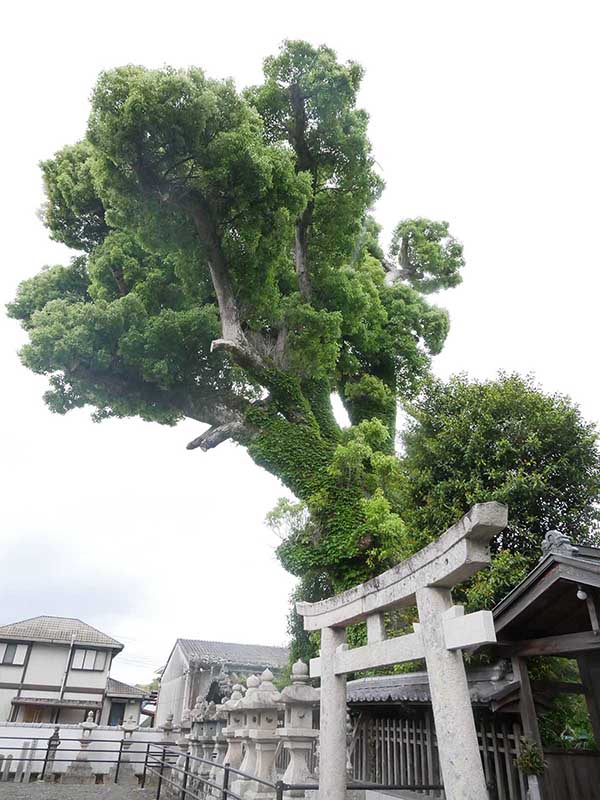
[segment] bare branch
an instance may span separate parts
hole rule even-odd
[[[247,429],[243,423],[237,419],[219,426],[215,426],[211,427],[198,437],[187,444],[187,449],[191,450],[199,448],[204,451],[215,448],[223,442],[245,433]]]

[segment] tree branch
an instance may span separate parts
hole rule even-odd
[[[307,249],[309,224],[304,219],[306,211],[297,223],[295,230],[295,267],[298,280],[298,285],[301,296],[308,302],[311,298],[312,293],[308,267]]]
[[[248,345],[244,337],[242,345],[239,341],[234,341],[223,338],[213,340],[211,343],[211,352],[218,350],[223,350],[231,355],[240,367],[248,369],[258,378],[265,368],[265,364],[258,354]]]
[[[201,196],[195,195],[192,211],[194,220],[202,241],[206,248],[210,273],[217,300],[224,339],[243,345],[245,341],[239,317],[238,309],[229,277],[227,263],[221,248],[219,237],[207,203]]]
[[[215,426],[211,427],[198,437],[187,444],[187,449],[191,450],[199,448],[205,452],[216,447],[223,442],[245,433],[247,430],[244,424],[240,420],[235,420],[219,426]]]
[[[306,127],[307,123],[305,105],[305,100],[298,84],[290,86],[290,101],[292,109],[294,122],[290,137],[297,157],[296,172],[310,171],[313,179],[313,197],[297,221],[295,229],[295,243],[294,254],[295,266],[300,294],[306,301],[310,301],[312,292],[308,264],[308,235],[312,220],[314,208],[314,194],[316,190],[317,179],[315,163],[306,140]]]

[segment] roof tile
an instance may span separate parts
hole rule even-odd
[[[126,684],[113,678],[109,677],[107,682],[106,693],[109,696],[117,696],[121,697],[125,696],[130,697],[137,697],[142,698],[146,696],[147,692],[137,687]]]
[[[70,644],[72,640],[77,644],[109,647],[113,649],[122,650],[124,646],[119,642],[78,619],[43,615],[40,616],[0,626],[0,639],[15,639],[19,640],[64,643]]]
[[[288,661],[288,648],[281,647],[208,641],[188,639],[178,639],[177,641],[187,659],[198,659],[211,663],[227,663],[254,668],[274,667],[279,668],[284,667]]]

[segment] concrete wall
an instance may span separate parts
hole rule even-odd
[[[58,645],[35,643],[32,646],[29,662],[25,676],[26,684],[51,685],[61,685],[67,665],[69,653],[69,645]],[[52,696],[52,693],[41,692],[39,696]]]
[[[186,680],[185,672],[187,668],[187,663],[177,643],[171,655],[161,678],[159,695],[156,716],[156,727],[164,724],[169,714],[173,714],[174,724],[178,724],[181,718],[185,696]]]
[[[16,770],[17,761],[21,753],[23,742],[36,742],[36,758],[44,758],[46,752],[48,739],[53,733],[55,726],[46,724],[0,723],[0,755],[13,755],[12,772]],[[112,764],[102,761],[116,759],[119,744],[125,734],[118,728],[101,726],[93,731],[90,747],[100,752],[94,754],[98,760],[94,761],[90,752],[90,762],[95,774],[107,774]],[[57,752],[57,757],[66,761],[56,761],[53,772],[64,773],[72,760],[76,758],[80,748],[79,741],[83,730],[77,725],[59,725],[59,733],[62,743]],[[131,759],[143,761],[148,742],[157,743],[162,740],[164,732],[156,729],[144,729],[132,733]],[[34,762],[32,771],[40,773],[43,761]],[[134,771],[140,775],[143,770],[143,764],[134,764]],[[4,737],[17,737],[10,740]]]
[[[108,668],[105,668],[102,672],[98,671],[70,670],[68,678],[68,686],[77,688],[88,687],[101,690],[105,688],[108,675]]]
[[[11,665],[6,665],[0,664],[0,683],[17,683],[21,681],[23,670],[23,666]]]

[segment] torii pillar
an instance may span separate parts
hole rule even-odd
[[[346,675],[351,672],[425,658],[427,666],[442,776],[447,800],[483,800],[488,797],[461,649],[496,641],[492,615],[488,610],[464,615],[464,608],[452,605],[451,588],[470,577],[490,562],[489,541],[507,525],[507,506],[493,502],[477,505],[436,541],[378,577],[329,599],[314,603],[297,603],[297,610],[304,618],[305,630],[321,630],[321,656],[311,661],[311,677],[321,677],[320,800],[346,800]],[[414,633],[386,640],[382,616],[385,611],[417,603],[420,622],[414,626]],[[349,650],[345,642],[345,628],[360,621],[367,622],[368,645]]]

